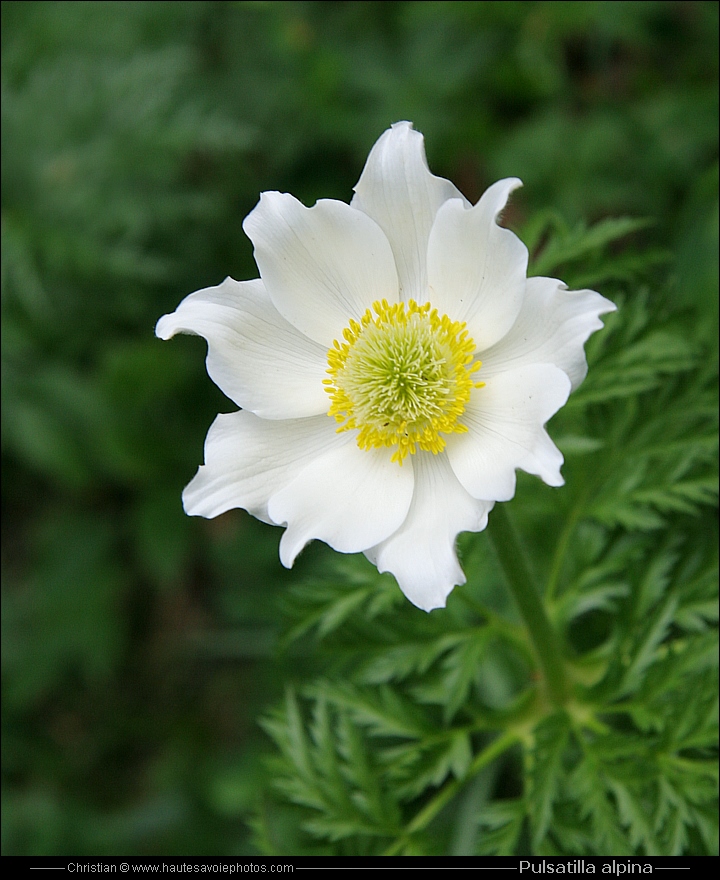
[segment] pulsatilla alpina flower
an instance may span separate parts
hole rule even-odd
[[[320,539],[342,553],[363,552],[382,571],[391,571],[409,600],[425,610],[443,606],[452,587],[465,581],[454,550],[457,533],[484,529],[493,503],[513,498],[518,467],[554,486],[562,485],[562,457],[543,427],[587,373],[583,344],[614,305],[591,290],[571,292],[557,279],[526,276],[528,254],[523,242],[496,221],[518,179],[499,180],[472,206],[450,182],[430,174],[421,135],[404,121],[384,133],[371,151],[350,205],[325,199],[308,209],[287,193],[265,192],[243,225],[254,246],[261,279],[243,282],[231,280],[189,295],[173,313],[160,318],[155,333],[165,340],[178,332],[199,334],[208,341],[209,376],[242,410],[217,416],[206,438],[205,461],[182,495],[187,514],[211,517],[240,506],[262,520],[287,527],[280,544],[281,562],[289,567],[309,540]]]

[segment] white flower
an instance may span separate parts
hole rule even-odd
[[[562,456],[543,428],[586,374],[583,344],[602,324],[598,316],[616,307],[592,290],[571,292],[555,278],[526,278],[528,252],[521,240],[495,223],[518,179],[497,181],[473,207],[450,182],[429,173],[421,134],[403,121],[384,133],[372,149],[350,205],[325,199],[308,209],[288,193],[268,192],[246,219],[243,227],[253,243],[261,279],[243,282],[226,279],[221,285],[195,292],[157,323],[156,334],[165,340],[180,331],[204,336],[208,343],[207,369],[211,378],[242,410],[216,417],[205,443],[205,461],[182,495],[187,514],[214,517],[232,508],[243,508],[265,522],[286,526],[280,545],[281,562],[289,568],[308,541],[320,539],[342,553],[363,552],[383,572],[391,572],[410,601],[426,611],[443,606],[453,586],[466,582],[454,549],[458,532],[484,530],[493,504],[514,497],[517,468],[539,476],[550,486],[562,486]]]

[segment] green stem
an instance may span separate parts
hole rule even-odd
[[[433,799],[429,801],[409,823],[400,837],[385,851],[384,855],[396,855],[402,848],[408,840],[410,836],[425,829],[440,811],[458,792],[471,779],[498,757],[519,741],[519,735],[513,731],[509,731],[496,739],[475,757],[464,776],[460,779],[455,779],[443,787]]]
[[[549,619],[519,536],[507,513],[506,505],[500,504],[495,506],[490,519],[489,535],[509,587],[518,606],[538,658],[550,699],[557,705],[563,705],[567,697],[566,670],[560,641]]]

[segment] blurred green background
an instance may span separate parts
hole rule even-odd
[[[248,817],[266,778],[260,756],[269,748],[255,720],[281,694],[288,669],[300,674],[305,659],[277,652],[281,597],[288,584],[322,562],[326,548],[313,545],[289,574],[276,558],[280,533],[236,510],[212,522],[184,517],[179,495],[201,461],[204,436],[216,412],[234,409],[204,374],[205,342],[185,336],[165,345],[152,336],[156,319],[198,287],[258,276],[241,223],[264,189],[288,190],[308,204],[324,196],[348,200],[370,146],[391,122],[408,118],[425,134],[431,169],[451,179],[474,201],[499,176],[520,176],[525,182],[505,218],[516,229],[539,210],[553,209],[572,222],[626,214],[655,220],[635,243],[672,254],[677,306],[710,337],[717,329],[717,2],[386,2],[3,2],[2,7],[2,313],[3,854],[246,854],[254,852]]]

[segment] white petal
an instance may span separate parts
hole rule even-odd
[[[407,514],[413,491],[413,469],[390,461],[392,451],[388,449],[361,450],[348,432],[349,441],[328,450],[300,473],[293,482],[272,497],[268,509],[273,522],[288,526],[279,546],[282,564],[290,568],[301,549],[312,539],[320,539],[338,551],[347,553],[362,551],[378,543],[400,527]]]
[[[613,303],[592,290],[568,291],[563,283],[552,278],[535,277],[527,279],[526,293],[518,319],[506,336],[492,348],[482,353],[482,378],[508,369],[534,363],[552,363],[569,375],[573,390],[581,383],[588,371],[583,346],[590,335],[604,325],[598,315],[616,310]]]
[[[279,312],[294,326],[327,349],[339,337],[351,318],[358,319],[375,300],[398,301],[398,280],[390,245],[378,225],[368,217],[340,201],[322,200],[309,209],[289,194],[270,192],[262,194],[259,204],[244,221],[243,228],[255,245],[255,258],[269,295]]]
[[[205,462],[183,492],[183,503],[186,513],[211,518],[233,508],[242,508],[266,522],[272,522],[267,511],[267,503],[272,495],[291,482],[309,464],[339,442],[335,421],[325,416],[295,420],[264,420],[246,411],[218,415],[209,431],[205,443]]]
[[[325,413],[330,405],[322,383],[326,377],[327,350],[298,331],[277,312],[260,280],[239,283],[228,277],[221,285],[197,291],[184,299],[174,313],[163,316],[157,323],[156,334],[165,340],[179,332],[201,335],[208,341],[207,371],[217,386],[238,405],[264,418],[277,419],[293,419]]]
[[[447,201],[438,211],[428,242],[428,278],[432,305],[455,320],[467,322],[469,333],[479,351],[491,346],[507,333],[519,314],[524,294],[528,259],[527,248],[513,232],[497,225],[496,218],[506,204],[510,192],[522,184],[520,180],[513,178],[499,181],[489,188],[474,207],[467,208],[458,200]]]
[[[488,378],[486,386],[475,390],[461,420],[468,428],[468,433],[449,435],[447,442],[447,453],[453,469],[461,483],[473,497],[488,500],[505,501],[513,497],[516,483],[515,468],[540,476],[550,486],[559,486],[564,482],[559,469],[563,462],[562,455],[549,438],[543,426],[552,415],[566,403],[570,390],[570,381],[564,372],[549,363],[530,367],[521,367]],[[478,376],[484,380],[481,370]]]
[[[450,181],[435,176],[428,170],[423,137],[409,122],[398,122],[381,136],[372,149],[357,185],[351,205],[373,218],[380,226],[390,242],[395,259],[400,283],[400,298],[405,301],[413,299],[422,304],[428,300],[427,261],[427,247],[429,234],[439,207],[449,199],[464,198]]]
[[[367,553],[381,572],[389,571],[394,575],[402,591],[413,604],[426,611],[445,606],[447,596],[455,585],[465,584],[465,577],[457,558],[454,541],[460,531],[480,531],[486,527],[488,514],[494,502],[476,500],[461,486],[444,454],[419,453],[412,458],[415,476],[415,488],[409,512],[402,526],[384,542]]]

